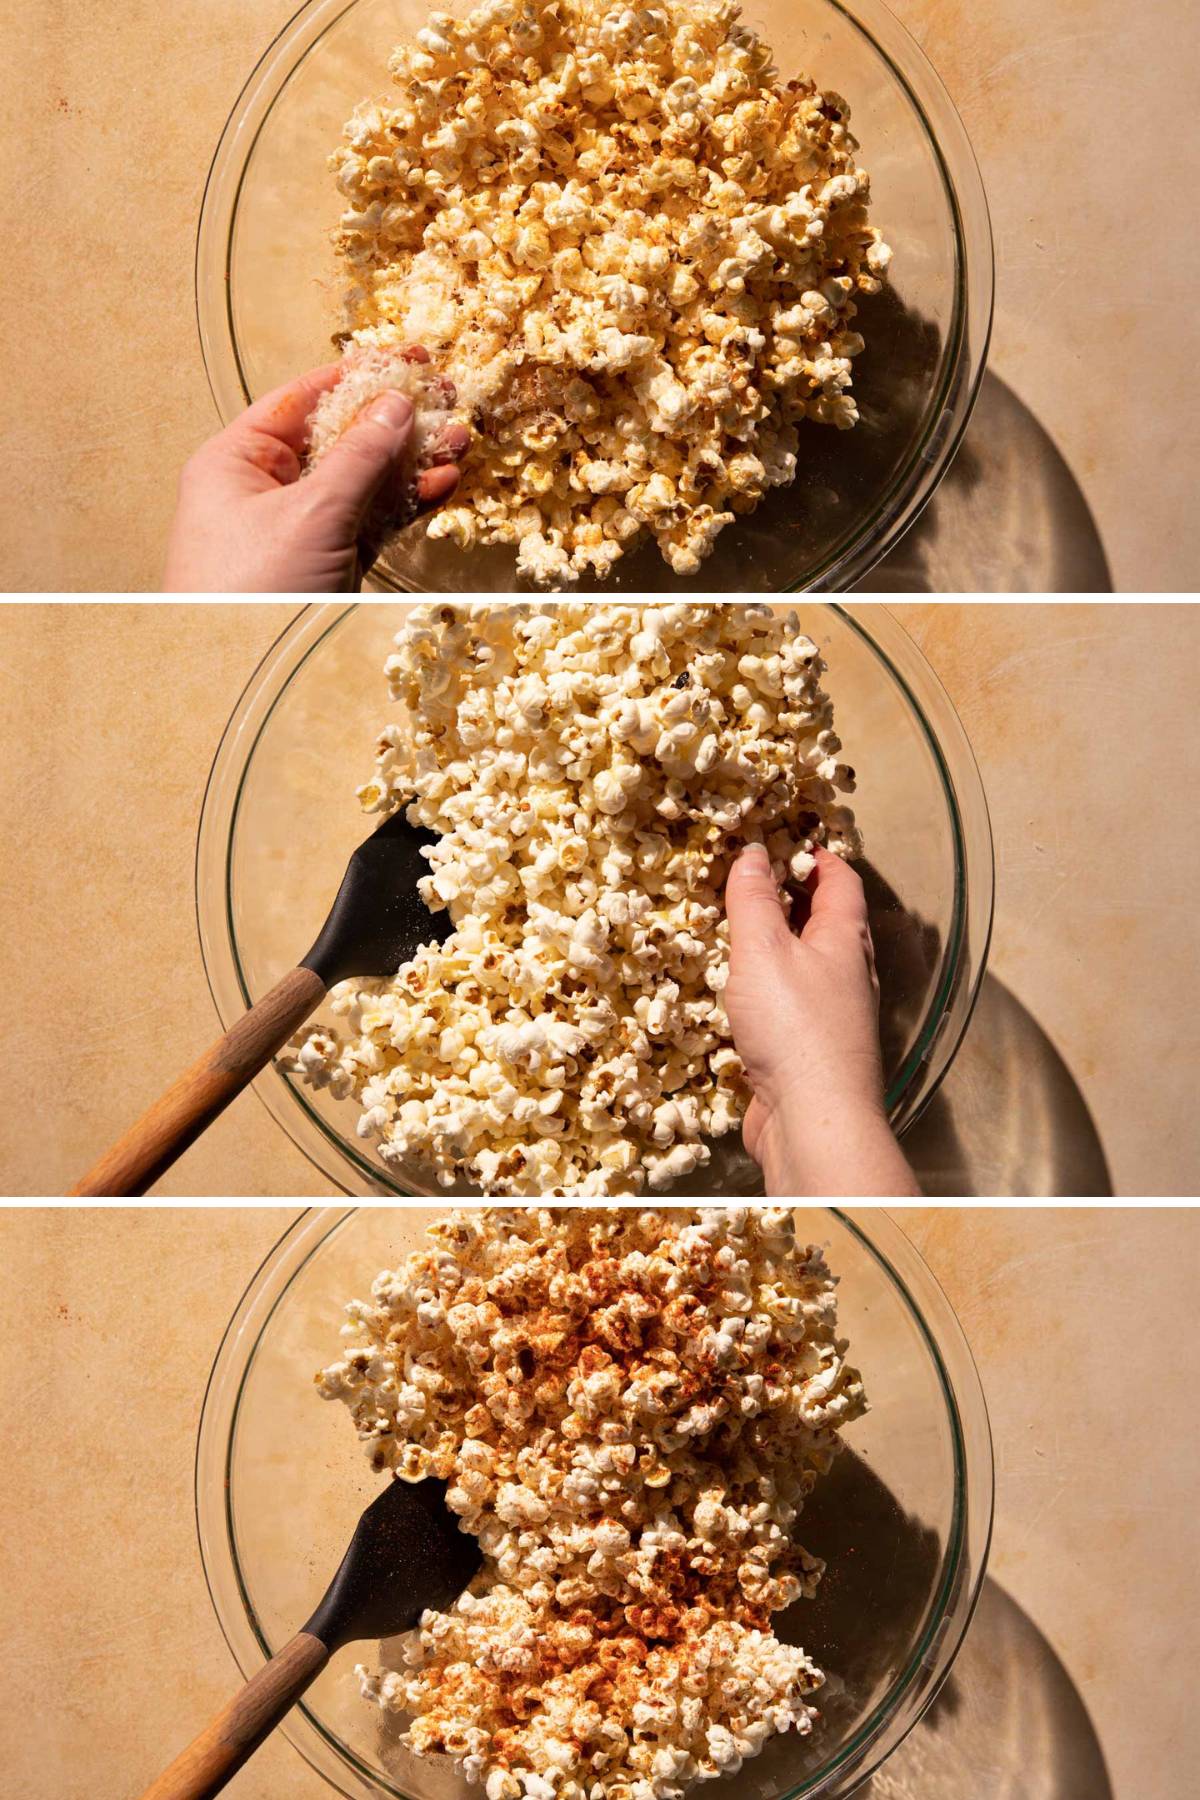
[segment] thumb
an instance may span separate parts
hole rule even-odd
[[[779,902],[779,891],[772,872],[769,854],[762,844],[749,844],[742,849],[733,862],[726,882],[725,905],[729,923],[732,955],[736,956],[776,950],[791,938],[790,927]]]
[[[364,407],[309,475],[310,495],[317,497],[336,514],[350,536],[358,537],[373,501],[411,439],[413,424],[413,407],[406,396],[389,389]]]

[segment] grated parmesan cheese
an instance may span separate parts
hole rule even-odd
[[[413,428],[403,466],[406,501],[399,518],[391,517],[392,525],[409,523],[417,508],[416,483],[421,472],[434,464],[434,453],[450,423],[467,424],[455,387],[428,362],[417,361],[409,352],[398,347],[356,346],[346,351],[338,384],[323,395],[309,421],[309,447],[306,474],[316,467],[364,408],[382,393],[392,389],[406,395],[413,407]]]

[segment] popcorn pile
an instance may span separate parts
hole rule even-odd
[[[331,164],[347,204],[336,242],[353,280],[346,302],[349,335],[360,345],[425,344],[483,428],[455,503],[438,513],[428,532],[461,545],[517,544],[520,574],[556,586],[592,570],[602,577],[648,531],[677,575],[694,575],[724,526],[796,476],[800,420],[849,428],[858,417],[851,386],[856,295],[878,292],[892,253],[867,221],[869,177],[856,163],[845,100],[803,79],[780,83],[770,49],[742,24],[732,0],[665,0],[638,10],[600,0],[487,0],[462,21],[441,12],[390,60],[396,98],[359,107]]]
[[[789,1209],[494,1209],[458,1210],[428,1229],[433,1244],[375,1280],[371,1303],[350,1303],[347,1353],[316,1378],[321,1395],[346,1401],[375,1468],[415,1481],[433,1473],[448,1482],[447,1503],[484,1551],[484,1567],[449,1612],[428,1611],[404,1641],[403,1669],[358,1672],[366,1697],[413,1718],[404,1740],[418,1753],[449,1752],[491,1800],[678,1800],[689,1783],[734,1773],[774,1732],[811,1730],[821,1670],[771,1631],[771,1614],[814,1592],[824,1566],[789,1536],[807,1495],[840,1448],[839,1429],[866,1410],[862,1385],[836,1332],[835,1283],[818,1249],[798,1247]]]
[[[748,840],[767,844],[785,905],[813,868],[816,845],[850,857],[861,849],[853,818],[836,793],[853,787],[820,680],[824,665],[795,615],[748,603],[601,604],[578,602],[414,604],[385,669],[408,718],[382,732],[375,776],[358,791],[366,811],[389,813],[408,803],[408,819],[442,834],[420,888],[430,908],[448,907],[455,929],[442,946],[427,945],[391,979],[343,982],[331,1002],[347,1030],[311,1029],[285,1054],[285,1066],[312,1084],[362,1101],[359,1136],[376,1139],[384,1162],[430,1164],[445,1187],[463,1175],[491,1194],[627,1195],[664,1188],[710,1160],[708,1143],[738,1125],[751,1097],[721,999],[728,972],[728,930],[720,897],[733,853]]]

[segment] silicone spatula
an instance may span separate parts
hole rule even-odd
[[[356,1641],[385,1638],[414,1627],[425,1608],[444,1610],[460,1595],[483,1560],[476,1539],[462,1532],[445,1505],[445,1483],[430,1478],[414,1484],[394,1478],[362,1515],[337,1573],[312,1617],[242,1689],[145,1792],[141,1800],[204,1800],[219,1792],[294,1705],[339,1648]]]
[[[430,868],[420,851],[438,840],[434,834],[407,821],[402,810],[390,816],[353,854],[329,915],[310,952],[166,1090],[70,1191],[79,1196],[138,1196],[151,1186],[275,1055],[317,1007],[331,986],[349,977],[390,976],[426,941],[443,942],[453,928],[448,913],[428,911],[415,884]]]

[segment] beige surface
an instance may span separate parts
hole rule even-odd
[[[1200,887],[1196,834],[1184,831],[1200,778],[1194,711],[1200,608],[1120,604],[969,606],[927,601],[895,607],[946,683],[976,750],[990,802],[999,871],[993,953],[979,1008],[948,1082],[908,1141],[927,1193],[1072,1194],[1193,1194],[1200,1189],[1200,1130],[1194,1105],[1200,1012],[1191,899]],[[290,606],[274,604],[17,606],[0,609],[0,741],[6,765],[0,825],[9,852],[0,868],[8,1103],[0,1120],[0,1193],[60,1192],[215,1032],[198,949],[193,908],[193,847],[205,779],[222,726],[254,664],[292,614]],[[328,1190],[253,1095],[244,1095],[162,1182],[160,1194],[316,1195]]]
[[[862,1800],[1183,1800],[1193,1792],[1200,1736],[1187,1678],[1197,1659],[1196,1439],[1185,1423],[1192,1413],[1200,1214],[1017,1210],[916,1212],[900,1217],[949,1293],[975,1351],[991,1411],[997,1470],[997,1522],[989,1579],[969,1638],[935,1711],[863,1793]],[[230,1693],[236,1674],[209,1605],[198,1558],[192,1509],[192,1456],[204,1381],[222,1329],[250,1275],[288,1220],[281,1211],[38,1211],[0,1213],[0,1283],[9,1317],[20,1321],[1,1378],[8,1447],[0,1482],[5,1531],[0,1559],[0,1618],[8,1675],[0,1742],[6,1800],[110,1800],[133,1794]],[[331,1792],[282,1739],[272,1740],[228,1788],[235,1800],[317,1800]]]
[[[1188,695],[1200,663],[1200,608],[1162,605],[973,605],[927,602],[892,607],[942,679],[967,730],[987,792],[996,858],[996,911],[989,970],[967,1038],[941,1092],[909,1137],[908,1146],[928,1193],[1087,1195],[1104,1190],[1105,1171],[1115,1194],[1196,1194],[1200,1189],[1200,1126],[1192,1100],[1200,1061],[1200,979],[1194,965],[1195,922],[1190,898],[1200,884],[1200,846],[1185,820],[1200,778],[1200,748]]]
[[[1111,575],[1119,589],[1192,588],[1200,568],[1200,524],[1191,497],[1197,467],[1198,413],[1188,401],[1196,349],[1193,305],[1200,255],[1180,200],[1200,183],[1200,135],[1195,128],[1196,38],[1191,0],[990,0],[891,0],[946,82],[971,135],[989,193],[1000,273],[992,371],[965,455],[936,509],[882,578],[899,589],[1095,590]],[[176,468],[216,423],[200,360],[191,295],[194,234],[208,161],[240,85],[297,0],[178,0],[168,12],[150,0],[64,0],[52,8],[0,0],[6,80],[0,107],[10,154],[0,190],[0,224],[11,270],[0,312],[6,427],[0,453],[0,585],[20,590],[139,590],[157,586]]]

